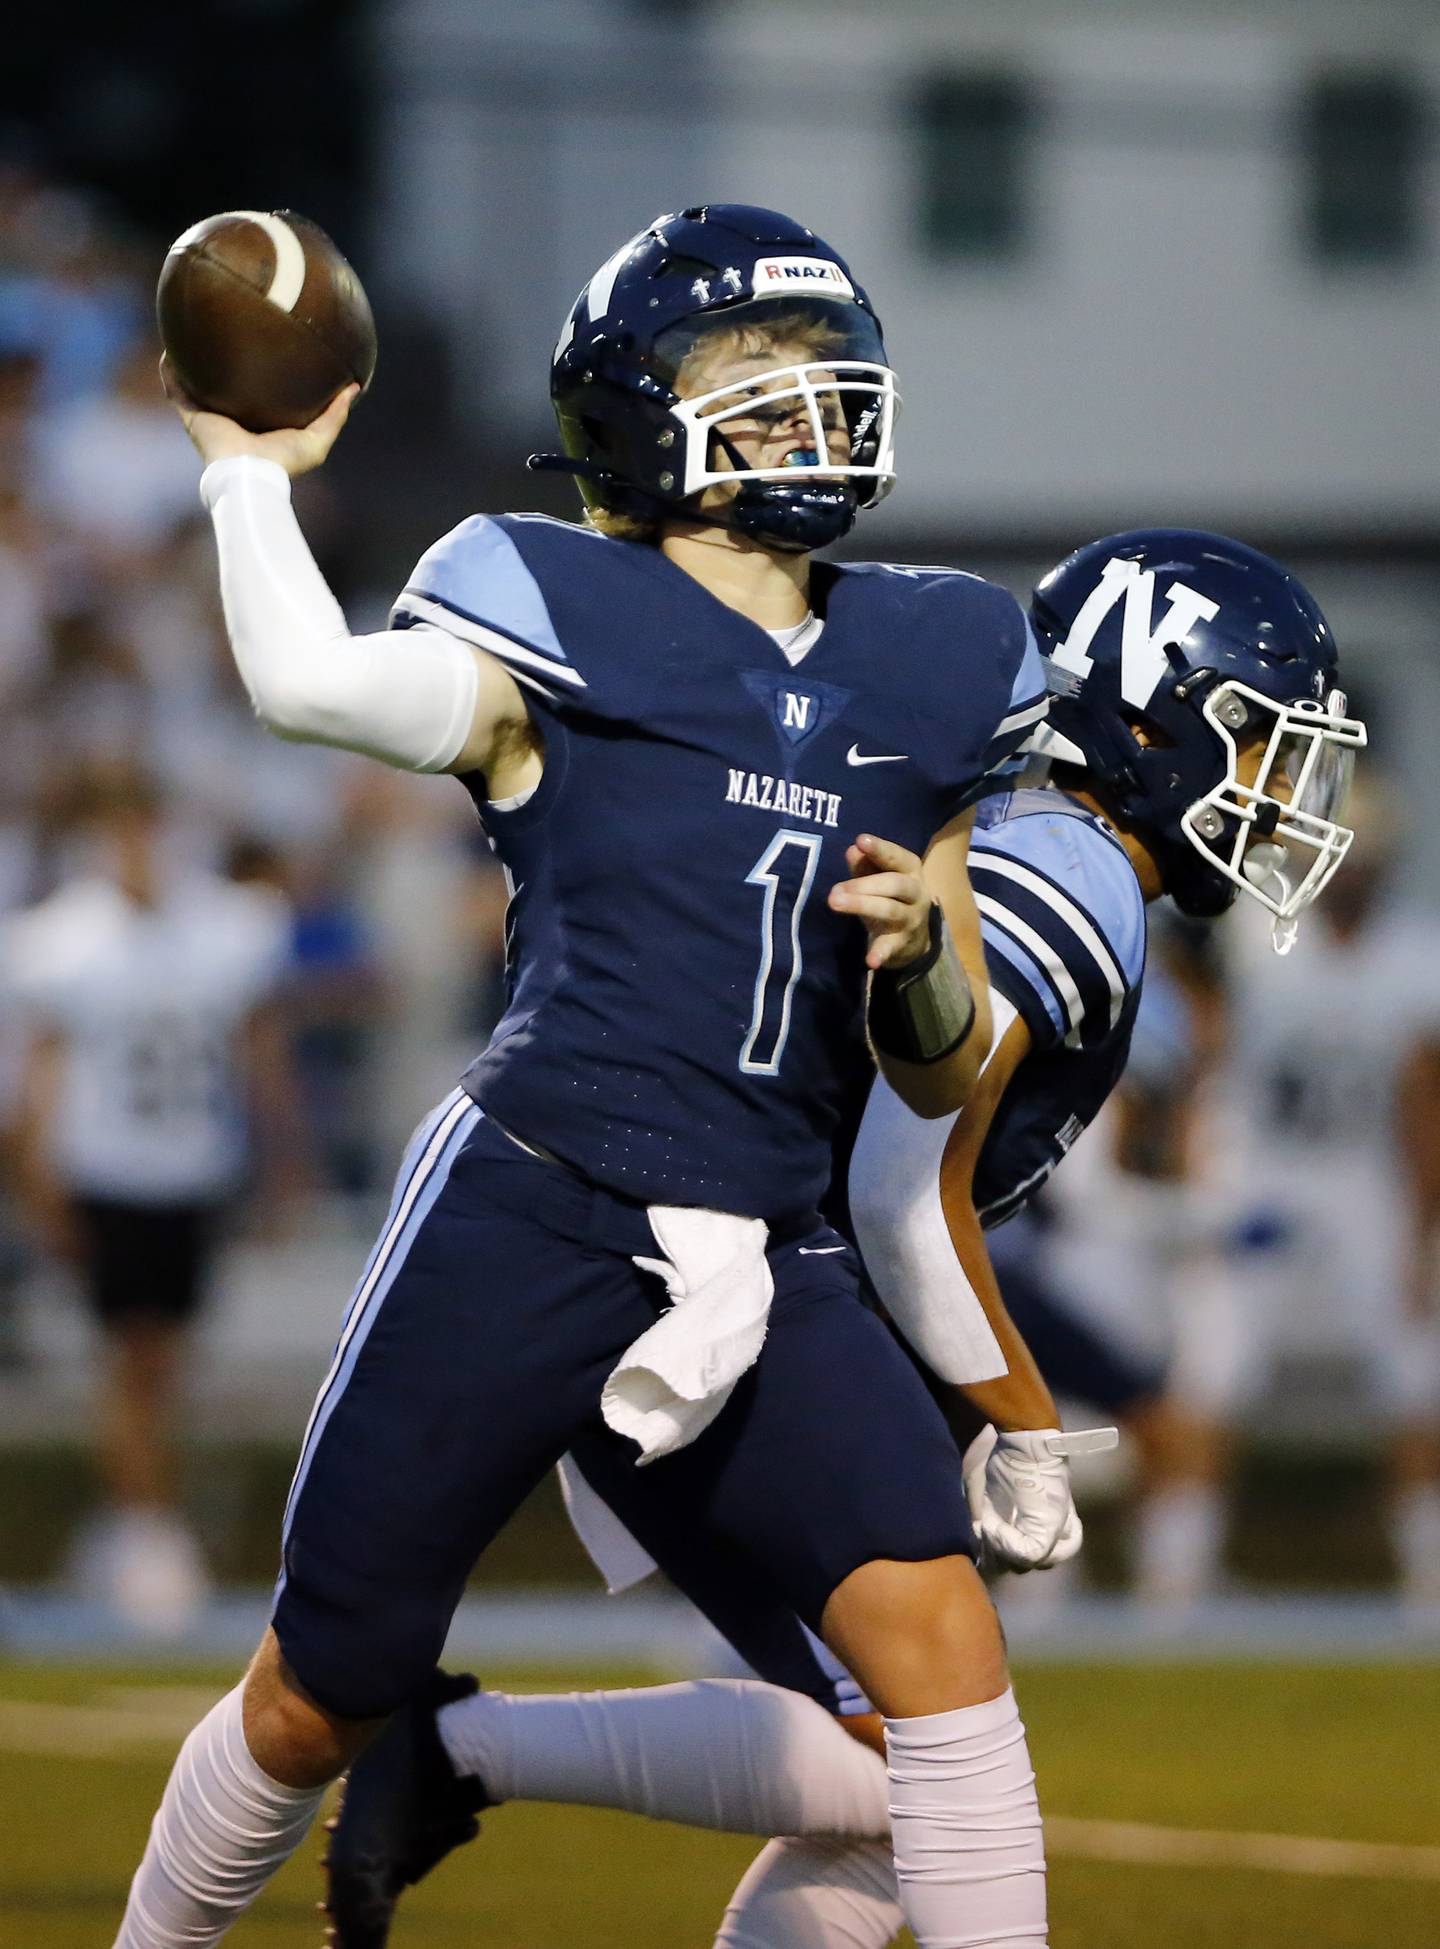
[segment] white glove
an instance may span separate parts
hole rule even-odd
[[[1021,1572],[1065,1562],[1078,1553],[1084,1532],[1072,1498],[1067,1458],[1072,1454],[1102,1452],[1118,1445],[1118,1431],[1112,1427],[1067,1433],[1057,1430],[999,1432],[989,1423],[966,1449],[962,1464],[963,1483],[972,1521],[985,1558],[1010,1570]]]

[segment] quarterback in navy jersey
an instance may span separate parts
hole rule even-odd
[[[1282,948],[1345,854],[1352,835],[1339,821],[1362,725],[1347,716],[1328,628],[1305,590],[1274,562],[1218,535],[1140,530],[1081,549],[1042,583],[1033,613],[1057,699],[1028,780],[982,799],[969,855],[992,991],[994,1042],[974,1097],[952,1117],[919,1119],[881,1078],[872,1088],[848,1165],[850,1224],[882,1301],[929,1367],[992,1424],[963,1461],[973,1516],[995,1562],[1023,1571],[1064,1561],[1081,1543],[1063,1456],[1086,1440],[1033,1433],[1054,1423],[1053,1402],[1001,1301],[983,1234],[1025,1206],[1104,1102],[1125,1068],[1145,970],[1146,904],[1166,892],[1195,915],[1217,915],[1242,892],[1269,910]],[[395,1812],[403,1721],[355,1768],[331,1859],[332,1909],[385,1915],[372,1932],[339,1939],[380,1944],[398,1888],[471,1832],[466,1810],[511,1798],[581,1801],[718,1827],[778,1834],[746,1878],[716,1943],[767,1949],[844,1937],[880,1949],[903,1924],[891,1861],[888,1787],[877,1753],[880,1725],[862,1688],[742,1552],[702,1521],[684,1476],[700,1459],[693,1451],[665,1474],[627,1470],[604,1435],[585,1434],[565,1465],[571,1515],[613,1589],[661,1566],[770,1688],[707,1685],[551,1699],[479,1693],[440,1708],[448,1759],[408,1780],[413,1831],[402,1840]]]
[[[973,1091],[992,1027],[979,922],[963,863],[980,782],[1045,716],[1044,678],[1025,614],[1007,593],[956,571],[812,565],[893,482],[896,391],[874,308],[833,248],[777,212],[717,204],[658,219],[612,255],[585,287],[561,333],[550,376],[564,454],[539,458],[579,479],[590,531],[538,518],[472,517],[423,557],[383,633],[352,637],[293,520],[288,477],[321,464],[344,422],[353,388],[307,428],[259,435],[179,401],[204,460],[231,646],[259,715],[279,733],[462,779],[513,882],[509,1005],[491,1046],[416,1134],[312,1412],[287,1505],[274,1618],[244,1684],[193,1733],[166,1792],[121,1930],[121,1949],[213,1942],[298,1840],[321,1789],[428,1680],[471,1565],[548,1468],[592,1433],[634,1472],[669,1480],[852,1666],[891,1720],[897,1827],[990,1884],[1007,1941],[1044,1939],[1044,1874],[1033,1778],[947,1429],[912,1365],[860,1297],[857,1260],[817,1212],[850,1079],[868,1054],[919,1115],[952,1114]],[[966,1796],[1001,1727],[1015,1783],[1013,1821],[975,1846]],[[954,1937],[955,1887],[918,1873],[906,1901],[921,1943]]]
[[[422,557],[394,611],[397,627],[442,627],[501,661],[522,685],[544,735],[545,766],[534,790],[497,803],[481,774],[467,776],[485,826],[515,888],[508,931],[512,984],[505,1015],[464,1085],[486,1112],[595,1180],[645,1201],[702,1205],[771,1219],[815,1206],[825,1189],[838,1119],[852,1090],[865,969],[847,909],[826,902],[857,833],[880,832],[917,854],[952,818],[984,774],[1040,717],[1045,696],[1039,662],[1014,599],[988,583],[955,572],[816,564],[810,574],[813,640],[794,665],[753,619],[726,605],[653,545],[615,541],[543,516],[471,517]],[[951,666],[964,680],[936,681]]]

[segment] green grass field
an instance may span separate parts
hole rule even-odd
[[[1305,1874],[1231,1865],[1169,1866],[1073,1857],[1060,1829],[1052,1849],[1053,1949],[1434,1949],[1440,1942],[1440,1879],[1419,1878],[1440,1859],[1440,1669],[1432,1667],[1043,1667],[1019,1674],[1047,1814],[1087,1822],[1139,1822],[1162,1828],[1315,1836],[1433,1850],[1380,1858],[1380,1872]],[[224,1674],[0,1665],[0,1943],[7,1949],[108,1949],[174,1744],[226,1679]],[[655,1825],[625,1816],[545,1807],[510,1807],[487,1816],[482,1841],[409,1897],[394,1939],[400,1949],[702,1949],[757,1842]],[[280,1949],[317,1949],[317,1836],[231,1937]],[[509,1685],[558,1690],[553,1676],[507,1674]],[[615,1674],[582,1673],[564,1683],[626,1682]],[[1093,1826],[1082,1832],[1104,1849],[1112,1830]]]

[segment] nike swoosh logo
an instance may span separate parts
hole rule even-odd
[[[909,754],[889,754],[861,755],[856,744],[852,744],[846,754],[847,763],[852,766],[860,766],[880,763],[907,762]]]
[[[846,1251],[848,1249],[844,1244],[835,1246],[823,1248],[808,1248],[802,1247],[798,1249],[800,1255],[828,1255]]]

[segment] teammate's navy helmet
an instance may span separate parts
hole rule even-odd
[[[577,475],[587,505],[647,517],[690,501],[716,482],[740,481],[739,493],[718,521],[786,548],[819,547],[848,531],[857,509],[881,500],[894,480],[893,435],[898,398],[875,311],[839,255],[806,227],[777,212],[744,205],[712,204],[660,217],[613,254],[582,290],[562,329],[552,362],[551,393],[567,458],[536,456],[539,465],[564,466]],[[754,371],[711,388],[694,368],[682,399],[675,382],[686,358],[729,327],[736,356],[754,355]],[[728,436],[756,420],[796,422],[796,441],[781,465],[749,469]],[[848,458],[832,461],[826,422],[848,434]],[[770,357],[768,339],[784,352],[786,335],[799,342],[796,362]]]
[[[1168,890],[1185,912],[1202,916],[1222,912],[1242,890],[1274,913],[1276,947],[1289,947],[1299,912],[1315,898],[1337,868],[1354,835],[1338,823],[1364,726],[1347,716],[1332,636],[1322,612],[1296,577],[1259,552],[1218,535],[1186,530],[1141,530],[1103,538],[1075,552],[1045,577],[1034,592],[1031,613],[1052,693],[1049,717],[1033,742],[1041,754],[1086,768],[1117,820],[1138,830],[1155,852]]]

